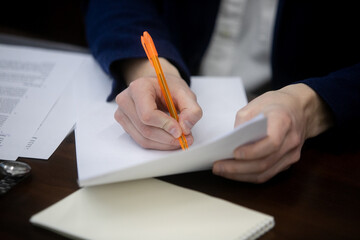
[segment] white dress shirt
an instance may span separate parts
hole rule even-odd
[[[200,68],[200,74],[210,76],[240,76],[242,79],[247,92],[252,92],[270,80],[271,75],[270,64],[270,55],[272,40],[274,20],[277,6],[277,0],[222,0],[221,3],[213,35],[203,61]]]

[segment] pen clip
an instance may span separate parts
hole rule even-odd
[[[155,47],[154,43],[150,35],[146,30],[141,37],[141,42],[145,51],[146,54],[149,60],[153,67],[154,67],[153,60],[153,58],[158,56],[158,54]]]

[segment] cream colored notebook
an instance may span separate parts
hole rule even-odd
[[[232,203],[155,179],[140,180],[83,188],[30,218],[31,223],[48,229],[71,238],[80,239],[99,239],[103,240],[112,239],[130,239],[179,240],[204,239],[225,240],[256,239],[274,226],[274,221],[273,217]]]

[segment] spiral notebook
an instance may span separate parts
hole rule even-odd
[[[275,224],[273,217],[214,197],[198,192],[184,188],[155,179],[138,180],[83,188],[48,208],[33,216],[30,220],[33,224],[56,232],[67,237],[75,239],[126,239],[187,240],[195,239],[218,240],[225,240],[256,239],[272,228]]]

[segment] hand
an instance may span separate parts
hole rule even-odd
[[[162,95],[154,70],[147,59],[141,59],[133,61],[127,65],[125,77],[129,82],[129,87],[116,96],[116,102],[118,106],[114,116],[128,134],[142,147],[151,149],[168,150],[180,148],[178,138],[184,133],[190,146],[193,142],[193,138],[191,134],[191,129],[202,116],[202,111],[196,100],[196,96],[181,77],[176,68],[164,59],[160,59],[167,82],[175,105],[179,112],[179,122],[167,114],[166,104]]]
[[[267,137],[254,143],[238,147],[234,152],[234,159],[221,160],[214,163],[213,173],[231,179],[248,182],[261,183],[266,181],[278,173],[288,168],[300,159],[301,149],[306,139],[317,135],[329,128],[333,123],[332,117],[330,112],[326,105],[314,91],[306,85],[302,84],[295,84],[283,88],[277,91],[268,92],[255,99],[237,113],[235,124],[236,126],[252,118],[262,112],[266,115],[268,120],[267,133]]]

